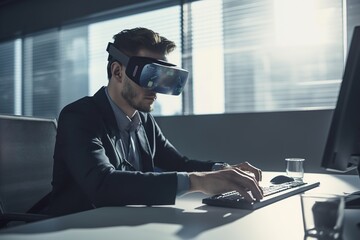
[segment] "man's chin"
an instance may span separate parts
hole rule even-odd
[[[139,106],[137,109],[137,110],[142,112],[149,113],[153,111],[154,109],[154,105],[152,104],[148,106]]]

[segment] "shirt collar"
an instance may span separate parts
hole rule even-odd
[[[108,90],[106,86],[105,89],[106,95],[109,101],[114,113],[118,127],[121,132],[123,131],[127,131],[129,132],[138,130],[142,122],[141,121],[139,111],[138,113],[137,109],[132,118],[131,118],[124,113],[116,104],[111,98],[108,92]]]

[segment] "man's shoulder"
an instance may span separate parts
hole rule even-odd
[[[81,98],[67,105],[63,108],[62,112],[73,111],[78,111],[82,112],[93,111],[95,107],[95,104],[93,100],[93,97],[87,96],[82,98]]]
[[[94,96],[88,96],[81,98],[65,106],[60,113],[59,120],[59,121],[66,118],[69,121],[76,121],[78,120],[84,122],[81,124],[88,124],[95,123],[97,124],[98,122],[103,120],[105,114],[103,108],[102,110],[102,106],[99,106],[95,100]]]
[[[73,102],[65,106],[60,113],[58,121],[59,129],[62,125],[69,129],[69,126],[78,127],[82,126],[84,128],[93,129],[97,129],[97,127],[103,125],[99,123],[102,122],[103,117],[102,116],[101,111],[96,105],[92,97],[87,96]]]
[[[105,89],[106,88],[102,87],[92,96],[86,96],[75,101],[69,104],[63,108],[62,112],[72,111],[73,112],[75,111],[80,113],[87,114],[105,115],[110,114],[111,111],[112,113],[111,107],[106,96]]]

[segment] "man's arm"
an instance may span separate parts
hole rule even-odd
[[[155,162],[166,169],[170,169],[174,171],[185,171],[189,172],[189,192],[196,191],[203,192],[210,195],[214,194],[223,193],[229,191],[236,190],[248,200],[252,202],[253,198],[249,195],[248,191],[250,191],[256,200],[263,198],[262,197],[262,191],[257,183],[261,180],[261,170],[256,168],[245,162],[234,166],[224,165],[225,169],[218,171],[213,171],[214,162],[206,162],[191,160],[181,155],[176,149],[165,137],[157,124],[150,114],[149,114],[151,126],[147,121],[146,126],[148,137],[154,137],[156,145]],[[152,132],[148,130],[153,126]]]
[[[150,146],[152,146],[154,151],[154,162],[155,166],[167,171],[189,172],[196,171],[211,171],[213,166],[215,162],[209,161],[203,161],[190,159],[182,154],[171,144],[169,140],[165,137],[160,128],[151,114],[147,114],[146,118],[143,118],[143,123],[149,142]]]

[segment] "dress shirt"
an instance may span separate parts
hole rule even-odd
[[[108,93],[107,87],[105,91],[109,101],[114,113],[118,127],[120,131],[120,139],[117,141],[121,141],[116,145],[120,148],[119,150],[124,156],[126,159],[132,166],[136,170],[141,171],[141,157],[138,150],[139,149],[138,140],[135,133],[136,133],[141,125],[141,119],[137,110],[131,118],[124,113],[112,100]],[[129,158],[131,155],[131,159]]]

